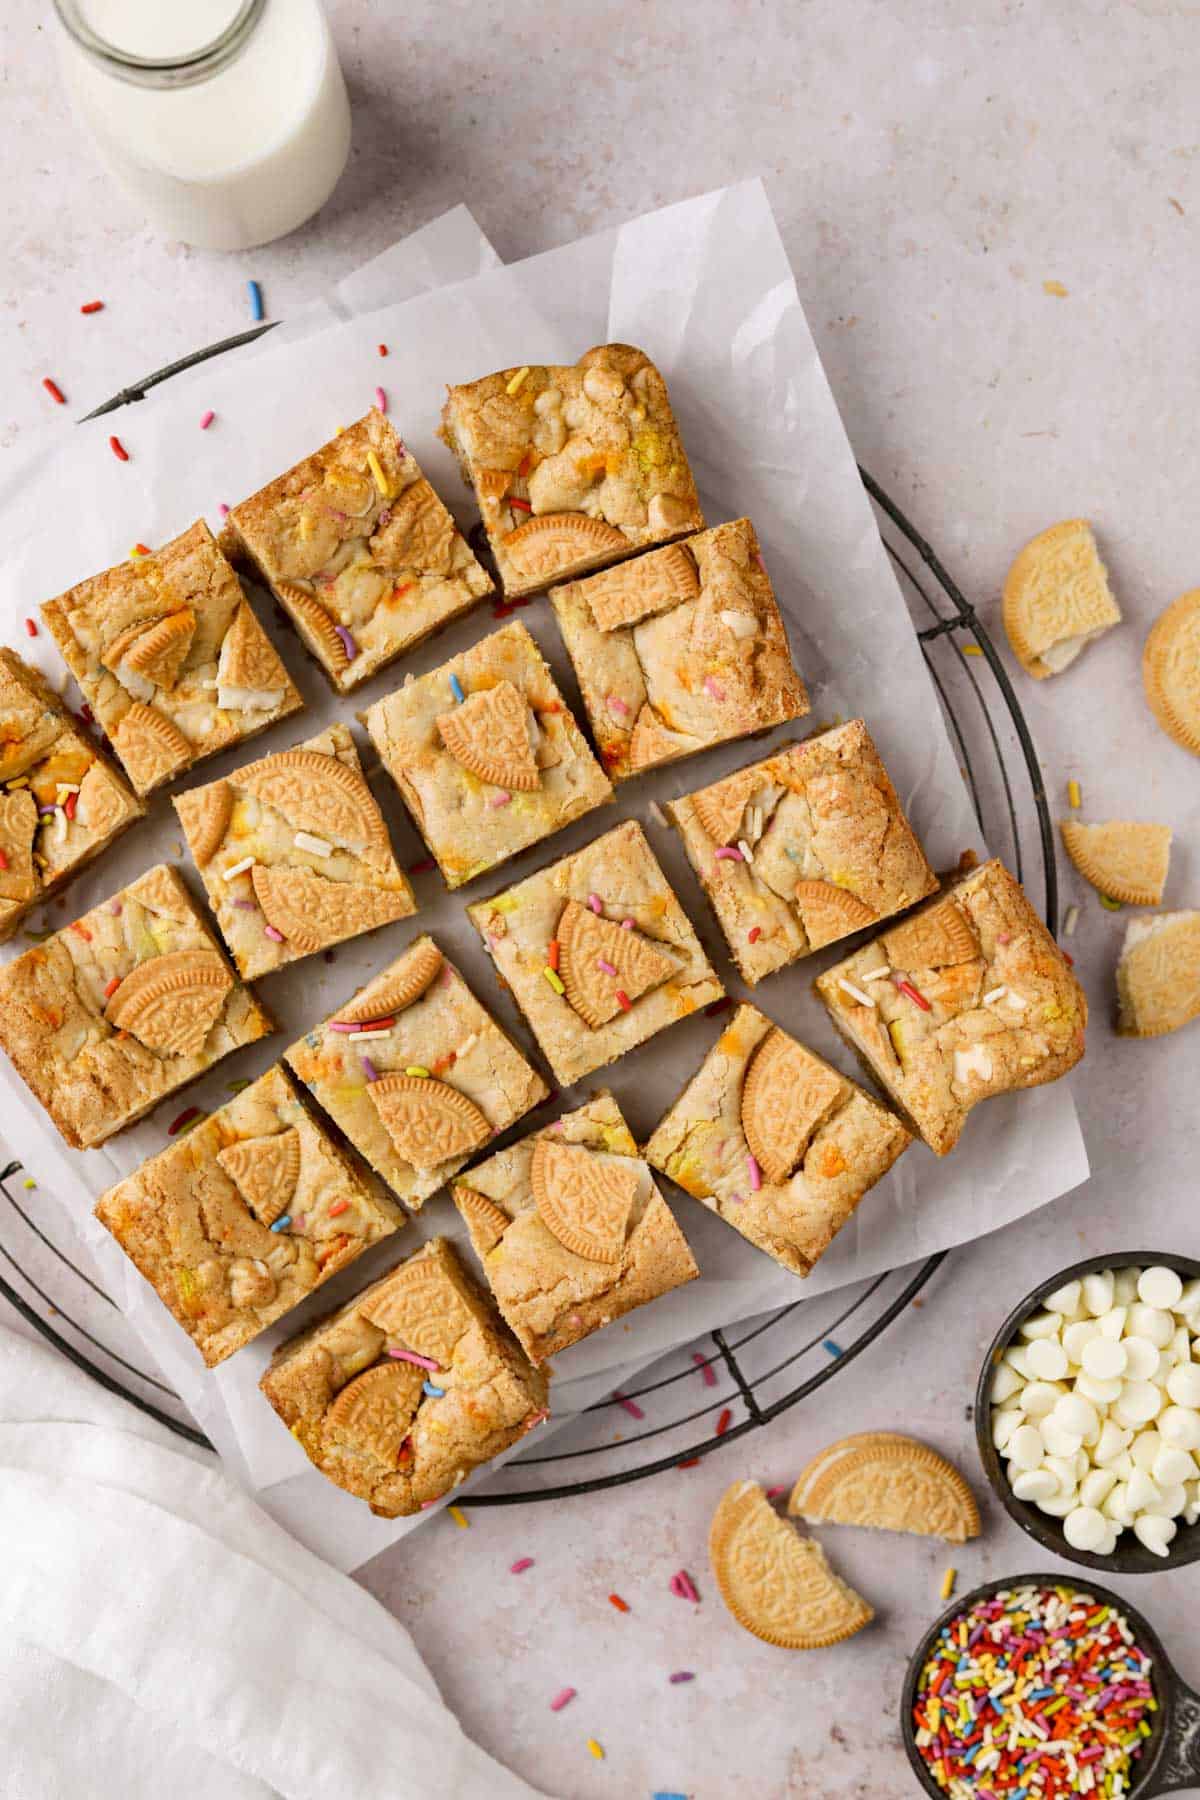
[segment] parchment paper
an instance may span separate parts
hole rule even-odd
[[[27,641],[20,622],[40,601],[125,555],[133,541],[158,542],[251,492],[364,411],[382,382],[400,431],[465,528],[475,517],[449,455],[434,436],[445,385],[525,361],[568,361],[608,339],[643,345],[665,372],[710,523],[744,513],[753,517],[814,707],[802,730],[863,714],[935,867],[951,867],[965,847],[983,848],[933,689],[817,355],[762,185],[754,181],[654,212],[623,227],[505,268],[461,208],[341,285],[334,294],[252,349],[207,366],[112,420],[95,421],[7,476],[0,490],[0,627],[5,638],[57,676],[63,672],[45,636]],[[418,917],[268,977],[259,988],[282,1028],[98,1151],[69,1152],[6,1062],[0,1072],[10,1142],[67,1211],[151,1354],[239,1477],[308,1544],[343,1568],[355,1567],[422,1520],[383,1522],[316,1474],[258,1393],[257,1380],[275,1344],[353,1293],[434,1232],[466,1239],[448,1195],[437,1196],[395,1240],[378,1247],[214,1373],[89,1212],[98,1194],[166,1144],[166,1125],[185,1104],[221,1105],[235,1077],[257,1075],[421,931],[430,930],[516,1039],[541,1060],[466,919],[462,902],[502,890],[513,874],[500,869],[451,898],[435,873],[417,876]],[[1088,1166],[1067,1082],[978,1108],[955,1154],[941,1162],[917,1144],[867,1197],[803,1288],[813,1294],[911,1261],[1012,1221],[1084,1180]],[[670,1194],[703,1276],[557,1358],[551,1404],[561,1420],[677,1343],[796,1298],[798,1282],[703,1207]],[[640,818],[731,992],[743,993],[675,836],[651,818],[649,804],[702,785],[772,744],[710,752],[619,790],[616,803],[534,849],[519,873],[568,853],[625,816]],[[340,701],[258,593],[259,607],[310,707],[248,750],[211,760],[180,787],[209,781],[252,756],[297,742],[387,693],[410,667],[419,674],[495,628],[487,608]],[[680,1024],[555,1104],[566,1107],[606,1081],[642,1141],[696,1068],[722,1025],[703,1016]],[[151,816],[72,888],[67,908],[47,908],[47,922],[59,927],[163,857],[189,868],[170,801],[159,795]],[[843,1068],[848,1061],[810,987],[833,951],[765,981],[752,997],[773,1018]],[[545,600],[521,612],[573,701],[578,697]],[[405,864],[425,854],[384,774],[372,778]],[[120,465],[105,442],[116,427],[132,458]],[[212,407],[218,422],[200,434],[198,411]]]

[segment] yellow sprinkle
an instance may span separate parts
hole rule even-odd
[[[1122,903],[1112,899],[1105,895],[1101,894],[1099,898],[1101,906],[1112,912],[1116,912],[1122,910]]]
[[[7,785],[9,791],[14,791],[30,787],[28,777],[21,777],[10,781]]]
[[[390,498],[390,488],[384,471],[374,450],[368,450],[367,455],[367,461],[376,486],[381,496],[385,499]]]
[[[129,551],[129,560],[137,560],[146,554],[137,544]]]
[[[963,653],[966,655],[980,657],[983,653],[980,647],[974,644],[967,644],[963,646]]]
[[[430,1078],[430,1071],[428,1068],[418,1065],[411,1065],[406,1067],[405,1072],[406,1076],[418,1078]]]
[[[954,1566],[948,1566],[943,1577],[940,1590],[940,1596],[943,1601],[950,1598],[954,1590],[957,1572]]]
[[[1043,280],[1043,293],[1053,297],[1068,297],[1068,289],[1060,282],[1056,280]]]
[[[465,1514],[459,1506],[455,1505],[450,1505],[447,1510],[450,1516],[458,1527],[462,1529],[469,1529],[469,1521]]]
[[[37,1186],[36,1180],[31,1177],[28,1177],[24,1180],[23,1185],[26,1190],[34,1190]]]
[[[591,1755],[598,1760],[603,1760],[606,1755],[601,1745],[594,1739],[587,1739],[587,1747]]]
[[[1081,807],[1081,791],[1078,781],[1073,778],[1068,781],[1067,790],[1069,804],[1074,810]]]
[[[526,366],[520,369],[509,381],[506,385],[506,392],[510,397],[517,393],[530,373],[530,368]]]
[[[543,970],[543,974],[557,994],[565,995],[565,988],[563,982],[557,973],[547,965]]]
[[[290,1429],[293,1436],[298,1440],[300,1439],[301,1431],[301,1426],[299,1421],[290,1428]]]

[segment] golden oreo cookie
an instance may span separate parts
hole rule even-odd
[[[443,960],[440,950],[429,939],[415,946],[405,958],[401,967],[381,985],[372,985],[339,1011],[336,1022],[344,1024],[367,1024],[376,1020],[395,1017],[424,994],[441,972]]]
[[[1167,874],[1172,833],[1170,827],[1154,824],[1117,821],[1091,825],[1073,820],[1061,821],[1062,838],[1070,860],[1085,879],[1104,897],[1130,904],[1161,905]]]
[[[512,682],[503,679],[490,688],[471,693],[462,703],[437,717],[436,725],[444,746],[460,765],[483,781],[514,792],[536,792],[540,785],[540,777],[530,737],[526,702]]]
[[[313,953],[329,942],[368,931],[407,915],[411,909],[403,893],[332,881],[314,872],[298,867],[272,867],[256,862],[250,872],[255,897],[267,922],[301,955]]]
[[[768,1182],[785,1182],[800,1161],[815,1130],[841,1096],[845,1085],[842,1076],[812,1056],[777,1027],[771,1029],[755,1051],[743,1082],[740,1105],[741,1125],[749,1148]]]
[[[650,556],[628,562],[589,578],[585,591],[587,603],[596,627],[603,632],[630,626],[697,596],[701,590],[694,561],[681,545],[673,545]]]
[[[1121,616],[1088,520],[1076,519],[1056,524],[1039,534],[1021,549],[1006,578],[1003,595],[1003,622],[1012,650],[1028,673],[1040,680],[1065,670],[1088,642],[1120,622]]]
[[[598,1029],[647,992],[663,984],[677,972],[677,963],[658,945],[635,929],[627,930],[571,899],[564,907],[558,925],[559,973],[568,1003],[591,1029]]]
[[[214,949],[197,948],[165,953],[138,965],[120,983],[106,1003],[105,1015],[113,1030],[126,1030],[147,1048],[164,1055],[189,1057],[199,1054],[212,1027],[221,1012],[233,980],[220,955]]]
[[[416,1170],[432,1170],[453,1157],[465,1155],[484,1144],[492,1134],[487,1118],[467,1095],[434,1078],[392,1072],[368,1084],[367,1091],[398,1154]]]
[[[876,922],[878,916],[873,909],[849,890],[817,879],[801,879],[795,884],[794,897],[811,947],[815,949]]]
[[[1143,680],[1148,701],[1161,728],[1181,746],[1200,756],[1200,588],[1184,594],[1165,610],[1152,627],[1143,652]]]
[[[233,1182],[260,1222],[268,1226],[288,1212],[300,1173],[301,1161],[300,1134],[296,1128],[290,1127],[280,1133],[237,1141],[217,1151],[216,1160]]]
[[[623,533],[603,520],[582,513],[562,512],[532,517],[504,537],[503,544],[505,558],[522,581],[549,581],[559,571],[583,560],[620,554],[631,547]]]
[[[978,955],[980,946],[971,922],[951,896],[945,896],[883,934],[881,943],[891,963],[901,969],[926,969],[943,968],[972,961]]]
[[[1167,1035],[1200,1016],[1200,911],[1192,910],[1135,919],[1128,926],[1116,974],[1119,1001],[1118,1032],[1125,1036],[1148,1037]]]
[[[553,1138],[539,1138],[534,1146],[530,1172],[531,1189],[540,1218],[555,1238],[570,1252],[589,1261],[612,1263],[619,1262],[624,1248],[629,1219],[639,1186],[639,1170],[636,1164],[600,1156],[584,1146],[568,1144]]]
[[[710,1558],[721,1596],[738,1624],[757,1637],[780,1648],[807,1650],[831,1646],[857,1633],[873,1618],[873,1609],[832,1570],[819,1543],[802,1537],[772,1509],[759,1485],[745,1480],[730,1486],[717,1508],[710,1530]]]
[[[485,1257],[499,1242],[511,1222],[510,1216],[486,1196],[463,1184],[454,1184],[451,1190],[454,1201],[469,1230],[473,1245],[481,1257]]]
[[[868,1433],[844,1439],[821,1453],[801,1473],[789,1498],[788,1511],[813,1523],[837,1523],[937,1537],[959,1544],[979,1535],[979,1512],[969,1488],[954,1466],[923,1443],[896,1434]]]

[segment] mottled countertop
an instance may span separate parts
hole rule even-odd
[[[1194,0],[903,0],[810,0],[800,3],[549,0],[538,8],[329,0],[356,112],[352,163],[332,201],[307,229],[247,257],[210,255],[156,239],[131,217],[66,115],[42,0],[9,0],[0,20],[6,130],[5,279],[0,285],[0,445],[16,454],[126,381],[246,324],[244,279],[261,280],[271,314],[285,315],[346,270],[462,199],[507,260],[745,175],[763,174],[856,453],[923,530],[987,620],[1013,550],[1050,520],[1085,512],[1095,522],[1127,621],[1061,679],[1037,685],[1015,674],[1057,811],[1071,773],[1097,816],[1167,817],[1178,829],[1168,901],[1200,904],[1198,767],[1157,732],[1141,699],[1137,656],[1151,617],[1200,576],[1193,517],[1200,476],[1194,303],[1200,167]],[[833,1436],[886,1423],[925,1435],[976,1475],[968,1402],[981,1349],[1010,1303],[1043,1274],[1081,1255],[1144,1245],[1200,1253],[1200,1029],[1143,1046],[1111,1035],[1111,969],[1124,924],[1088,902],[1067,870],[1066,897],[1085,903],[1073,948],[1095,1012],[1087,1060],[1073,1082],[1095,1173],[1090,1184],[1004,1233],[955,1253],[888,1337],[810,1401],[699,1467],[584,1500],[478,1513],[467,1532],[445,1517],[365,1568],[361,1579],[405,1621],[470,1734],[542,1789],[577,1800],[669,1789],[710,1800],[792,1795],[807,1800],[892,1799],[915,1790],[898,1747],[896,1700],[909,1646],[934,1610],[947,1555],[942,1546],[845,1532],[830,1547],[878,1609],[877,1625],[840,1650],[791,1658],[742,1635],[714,1596],[704,1549],[708,1517],[726,1483],[743,1473],[782,1482]],[[1199,1683],[1200,1567],[1128,1586]],[[1047,1563],[989,1504],[984,1537],[956,1554],[961,1584]],[[697,1613],[666,1591],[677,1567],[691,1569],[703,1597]],[[69,393],[71,410],[55,417],[39,382],[51,373]],[[103,339],[78,307],[103,296]],[[555,1716],[547,1699],[568,1683],[580,1697]],[[670,1687],[665,1672],[683,1666],[698,1678]],[[536,1567],[514,1578],[508,1564],[527,1554]]]

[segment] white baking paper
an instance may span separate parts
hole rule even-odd
[[[525,361],[572,361],[590,345],[611,339],[643,345],[666,375],[710,522],[744,513],[753,517],[814,707],[808,726],[864,715],[935,867],[982,845],[934,692],[817,355],[762,185],[754,181],[654,212],[621,228],[504,268],[462,210],[350,280],[288,331],[158,390],[145,403],[88,426],[7,476],[0,491],[0,626],[6,639],[55,670],[53,647],[24,638],[20,622],[38,602],[125,555],[133,541],[158,542],[254,490],[365,410],[381,381],[401,433],[465,527],[474,520],[468,496],[435,432],[445,385]],[[259,1395],[256,1383],[274,1345],[438,1232],[465,1239],[447,1195],[214,1373],[89,1213],[96,1196],[166,1144],[166,1125],[185,1104],[220,1105],[233,1078],[257,1074],[421,931],[430,930],[521,1044],[537,1052],[466,919],[463,902],[501,890],[510,877],[499,870],[451,898],[434,873],[417,876],[418,917],[267,978],[259,991],[280,1020],[280,1036],[238,1055],[99,1151],[70,1153],[7,1064],[0,1073],[11,1144],[70,1213],[151,1354],[242,1481],[308,1544],[345,1569],[357,1566],[422,1520],[382,1522],[315,1472]],[[918,1144],[872,1192],[803,1288],[807,1295],[908,1263],[1014,1220],[1084,1180],[1088,1166],[1067,1082],[978,1108],[953,1156],[940,1161]],[[561,1419],[676,1344],[796,1298],[798,1282],[704,1208],[672,1194],[702,1277],[556,1359],[552,1404]],[[683,853],[648,806],[705,783],[749,757],[745,746],[729,746],[624,787],[613,805],[537,848],[520,868],[551,862],[629,815],[640,818],[732,993],[742,992]],[[584,1086],[610,1084],[642,1140],[698,1065],[721,1025],[703,1015],[673,1028]],[[384,671],[349,700],[336,699],[260,595],[261,608],[310,706],[252,749],[212,760],[181,787],[208,781],[265,749],[282,749],[390,691],[404,670]],[[62,924],[161,858],[186,861],[169,800],[158,796],[151,817],[73,888],[68,911],[49,908],[47,923]],[[762,983],[753,999],[778,1022],[841,1066],[847,1062],[810,985],[833,951]],[[487,605],[402,665],[421,673],[494,628]],[[576,689],[545,601],[521,612],[572,697]],[[405,863],[424,855],[384,774],[372,778]],[[118,464],[105,443],[115,426],[132,458]],[[218,422],[203,435],[196,427],[199,394]]]

